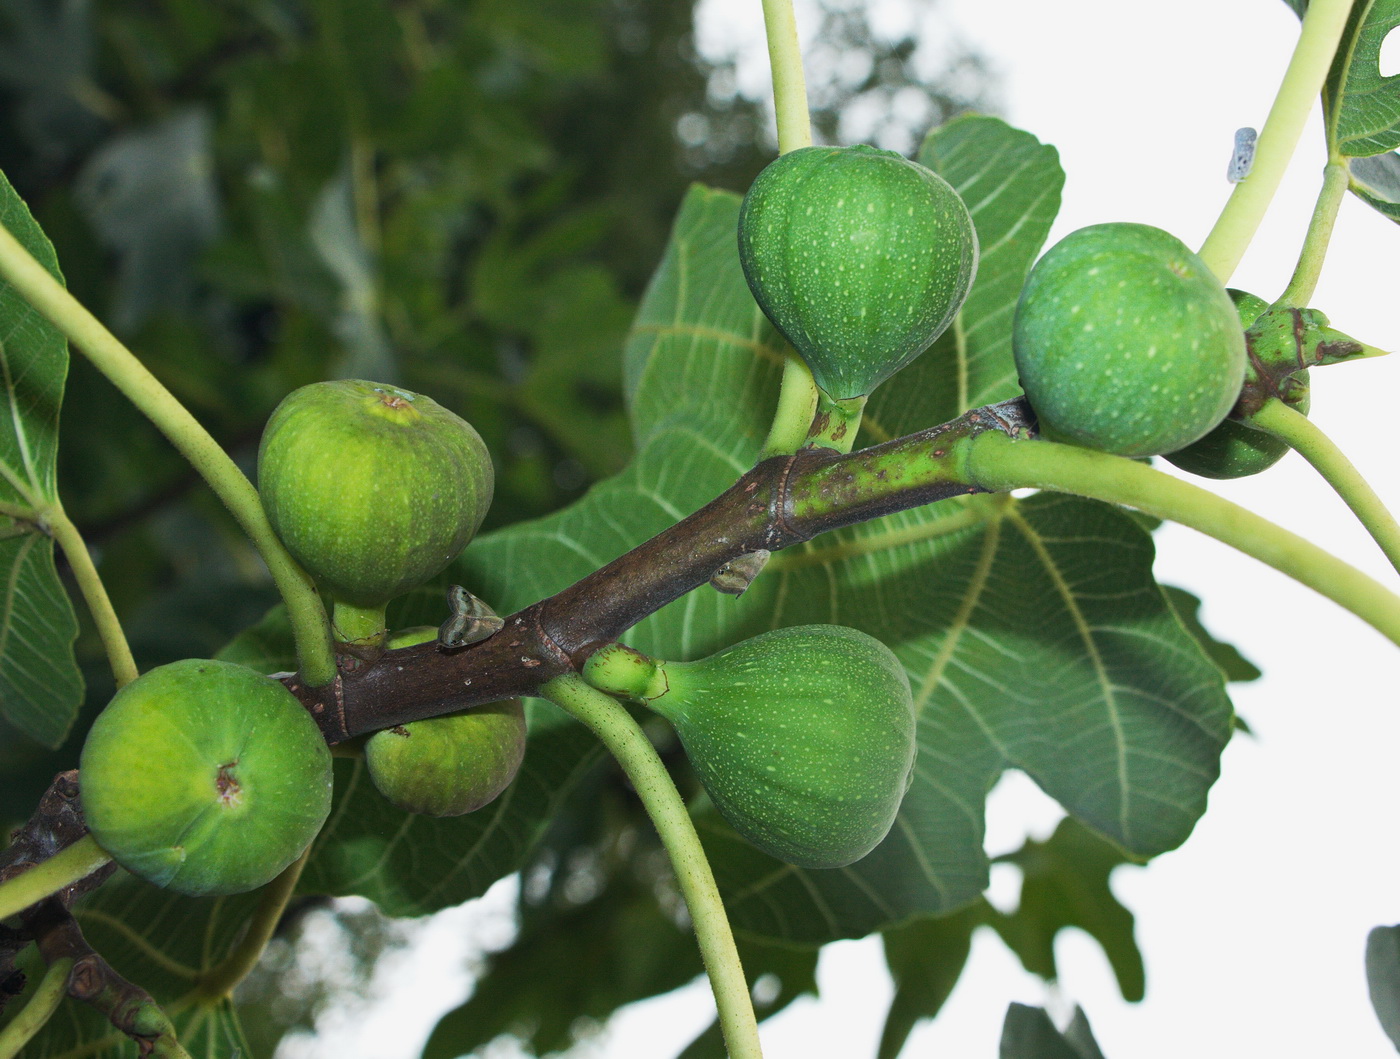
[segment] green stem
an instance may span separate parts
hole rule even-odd
[[[812,144],[810,120],[802,61],[792,0],[762,0],[772,74],[779,149],[780,155]]]
[[[25,1007],[0,1032],[0,1059],[14,1059],[25,1045],[38,1033],[52,1016],[66,995],[69,975],[73,965],[72,958],[61,958],[52,963]]]
[[[1232,194],[1198,254],[1222,282],[1228,282],[1263,219],[1291,159],[1315,100],[1319,97],[1351,9],[1351,0],[1311,0],[1302,23],[1299,39],[1257,143],[1256,153],[1249,175],[1235,186]]]
[[[1332,157],[1324,169],[1324,178],[1296,268],[1286,289],[1274,305],[1281,308],[1305,307],[1313,297],[1341,204],[1349,187],[1350,173],[1345,161],[1338,157]]]
[[[309,845],[299,858],[290,865],[262,890],[258,907],[250,921],[243,937],[233,951],[216,966],[201,976],[194,992],[194,998],[205,1003],[218,1001],[230,996],[234,989],[253,969],[273,935],[292,896],[311,852]]]
[[[795,351],[790,350],[786,353],[776,412],[760,458],[766,459],[776,455],[791,455],[804,445],[818,407],[819,390],[806,363]]]
[[[387,636],[385,617],[386,605],[362,607],[334,600],[331,615],[333,634],[338,641],[368,647],[383,647]]]
[[[141,412],[147,416],[198,471],[243,528],[263,558],[287,606],[297,648],[302,675],[311,687],[331,683],[336,674],[325,613],[314,585],[277,538],[267,520],[255,488],[228,455],[188,411],[133,354],[59,283],[4,227],[0,225],[0,272],[36,310],[52,322]]]
[[[111,857],[99,847],[90,834],[84,836],[51,857],[0,883],[0,921],[8,918],[77,882],[110,862]]]
[[[1041,440],[1014,441],[999,433],[987,431],[970,443],[967,467],[971,481],[989,489],[1001,491],[1030,487],[1093,498],[1135,509],[1191,527],[1271,566],[1344,607],[1400,646],[1400,597],[1322,548],[1206,490],[1129,459]]]
[[[49,527],[54,539],[62,549],[99,634],[118,688],[134,680],[139,674],[128,643],[105,587],[78,530],[59,505],[49,511]]]
[[[851,451],[858,433],[867,397],[863,396],[841,400],[831,398],[819,388],[817,410],[806,439],[806,446],[828,448],[846,455]]]
[[[730,1059],[758,1059],[761,1055],[755,1016],[741,963],[714,877],[686,807],[657,753],[638,724],[620,703],[572,674],[553,679],[541,686],[540,692],[593,731],[614,756],[636,790],[667,851],[692,920],[702,958],[712,986]]]
[[[1279,438],[1302,455],[1337,493],[1357,517],[1396,569],[1400,572],[1400,526],[1375,491],[1337,445],[1309,418],[1276,398],[1272,398],[1248,419],[1249,424]]]

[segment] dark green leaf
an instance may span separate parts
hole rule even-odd
[[[1113,869],[1130,861],[1119,850],[1072,819],[1065,819],[1047,842],[1028,840],[1021,850],[998,859],[1019,866],[1023,875],[1019,907],[1012,915],[996,917],[993,924],[1027,969],[1051,982],[1058,978],[1053,944],[1059,931],[1073,926],[1083,930],[1101,944],[1114,970],[1123,997],[1131,1002],[1143,999],[1145,982],[1142,956],[1135,939],[1133,914],[1117,901],[1108,884]]]
[[[1387,927],[1377,927],[1371,930],[1367,939],[1365,962],[1369,992],[1372,1004],[1383,1029],[1396,1048],[1400,1051],[1400,925]]]
[[[1391,152],[1386,154],[1349,160],[1350,190],[1372,207],[1391,220],[1400,223],[1400,154]]]
[[[61,334],[32,308],[5,282],[0,280],[0,369],[5,407],[0,417],[0,569],[4,580],[3,605],[0,609],[0,713],[19,730],[48,747],[59,745],[75,718],[83,693],[83,682],[72,651],[78,622],[57,574],[47,520],[60,510],[55,479],[58,420],[68,362],[67,345]],[[53,248],[4,176],[0,174],[0,222],[56,277],[62,280]]]
[[[1079,1053],[1082,1059],[1105,1059],[1093,1034],[1086,1015],[1081,1008],[1077,1007],[1063,1034],[1065,1038]]]
[[[970,951],[972,935],[977,927],[988,922],[994,912],[984,901],[978,901],[964,910],[945,917],[928,917],[884,932],[883,941],[886,960],[895,985],[895,993],[883,1028],[877,1059],[897,1059],[915,1025],[920,1021],[936,1017],[960,976]]]
[[[1174,586],[1163,586],[1164,595],[1183,625],[1220,669],[1228,682],[1245,682],[1255,680],[1262,676],[1262,672],[1232,645],[1216,639],[1202,624],[1199,617],[1201,599],[1188,592]]]
[[[1328,85],[1328,113],[1329,135],[1344,156],[1353,158],[1382,154],[1400,146],[1400,76],[1382,76],[1379,65],[1382,45],[1388,35],[1400,22],[1400,0],[1359,0],[1354,6]]]
[[[492,804],[466,816],[439,818],[408,814],[390,804],[375,789],[361,760],[337,760],[333,811],[317,840],[299,887],[302,893],[365,896],[391,916],[418,915],[455,905],[485,892],[496,880],[521,868],[563,799],[581,774],[598,760],[598,752],[587,733],[577,726],[556,724],[551,714],[538,721],[539,711],[531,711],[532,729],[524,762],[515,780]]]
[[[1013,1002],[1008,1009],[1003,1028],[999,1054],[1002,1059],[1103,1059],[1082,1010],[1076,1009],[1073,1021],[1063,1034],[1057,1030],[1045,1010]]]
[[[87,940],[120,974],[150,992],[174,1022],[181,1044],[194,1055],[232,1056],[238,1048],[243,1056],[252,1059],[232,1004],[226,999],[214,1001],[199,996],[199,981],[235,950],[260,899],[258,892],[220,898],[190,898],[160,890],[120,871],[117,876],[83,899],[73,911]],[[88,1006],[68,1000],[24,1053],[27,1059],[72,1059],[79,1055],[96,1059],[130,1059],[137,1054],[137,1047]]]
[[[579,1017],[603,1019],[620,1005],[684,985],[702,970],[692,934],[660,910],[652,890],[626,875],[616,876],[600,894],[561,913],[533,920],[527,913],[519,940],[509,949],[493,957],[489,974],[480,980],[471,999],[439,1021],[423,1053],[423,1059],[451,1059],[476,1050],[502,1034],[513,1034],[537,1056],[563,1050],[576,1042],[574,1034]]]

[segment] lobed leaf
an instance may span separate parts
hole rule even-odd
[[[1382,1028],[1394,1045],[1400,1051],[1400,926],[1382,926],[1371,929],[1367,938],[1365,965],[1370,999]]]
[[[83,697],[83,681],[72,650],[78,631],[74,610],[58,577],[47,520],[58,507],[55,474],[59,413],[68,363],[67,344],[57,329],[30,307],[8,283],[0,279],[0,382],[4,383],[0,413],[0,574],[4,581],[0,599],[0,715],[25,734],[48,747],[58,747],[72,725]],[[61,279],[53,248],[8,181],[0,174],[0,221],[54,276]]]
[[[1379,213],[1400,224],[1400,153],[1391,152],[1385,154],[1349,160],[1350,190]]]
[[[909,670],[919,708],[920,755],[913,784],[891,836],[866,859],[843,869],[813,872],[777,863],[743,842],[712,813],[697,818],[737,928],[758,938],[812,944],[865,933],[912,916],[951,911],[974,900],[986,882],[982,813],[986,794],[1005,767],[1021,767],[1082,820],[1141,858],[1179,845],[1202,810],[1229,727],[1230,708],[1219,672],[1178,620],[1151,577],[1151,540],[1138,522],[1114,509],[1085,501],[1044,496],[1023,502],[948,502],[843,531],[780,555],[740,600],[701,588],[634,628],[627,641],[649,654],[692,659],[765,629],[812,620],[856,626],[889,643]],[[640,451],[632,467],[561,514],[488,537],[467,554],[462,574],[479,594],[510,607],[562,587],[693,510],[729,484],[757,453],[780,362],[777,337],[758,316],[736,261],[737,197],[697,188],[686,199],[665,257],[648,291],[627,349],[627,396]],[[1044,191],[1049,149],[991,119],[968,119],[939,143],[944,167],[968,188],[982,186],[986,231],[1019,234],[990,239],[965,331],[981,335],[978,361],[964,350],[969,399],[1000,395],[1010,383],[1010,304],[1049,224],[1054,202]],[[1023,158],[998,180],[962,159],[989,151],[999,140],[1007,157]],[[930,425],[911,400],[894,417],[902,430]],[[1025,203],[1021,225],[993,203]]]
[[[1328,82],[1327,122],[1329,138],[1344,157],[1366,157],[1391,151],[1400,146],[1400,75],[1383,76],[1380,71],[1380,56],[1382,45],[1389,33],[1400,24],[1400,0],[1359,0],[1354,7]]]
[[[1013,915],[996,917],[992,922],[1012,950],[1016,952],[1026,969],[1051,982],[1058,978],[1054,944],[1060,929],[1078,927],[1095,939],[1107,954],[1125,1001],[1141,1001],[1145,992],[1145,975],[1142,956],[1135,939],[1133,914],[1115,898],[1108,884],[1113,869],[1128,862],[1123,853],[1072,819],[1065,819],[1047,842],[1027,841],[1022,849],[998,859],[1019,866],[1023,876],[1019,906]]]
[[[1013,1002],[1008,1009],[999,1048],[1000,1059],[1104,1059],[1092,1034],[1088,1022],[1081,1009],[1076,1008],[1073,1018],[1063,1033],[1056,1028],[1045,1010]]]

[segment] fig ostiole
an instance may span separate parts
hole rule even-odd
[[[492,497],[494,479],[490,457],[476,431],[464,420],[427,397],[400,388],[359,380],[340,380],[307,385],[289,394],[273,413],[263,433],[258,459],[258,488],[272,526],[291,553],[343,610],[341,635],[348,643],[382,633],[382,608],[389,600],[435,576],[461,552],[481,524]]]
[[[229,894],[254,889],[272,880],[307,848],[325,821],[331,806],[331,755],[318,728],[300,702],[279,682],[233,663],[193,659],[154,668],[119,690],[91,727],[81,752],[80,773],[84,817],[94,838],[123,868],[161,887],[191,895]]]
[[[780,860],[803,867],[832,868],[852,863],[869,853],[889,832],[909,784],[915,756],[915,714],[907,674],[887,646],[857,630],[837,626],[815,625],[780,629],[751,638],[701,660],[683,663],[655,660],[616,643],[594,653],[583,668],[583,677],[598,688],[642,703],[672,722],[695,772],[721,815],[751,843]]]
[[[1107,223],[1079,229],[1058,242],[1033,267],[1020,296],[1013,323],[1013,350],[1019,378],[1045,437],[1130,458],[1177,451],[1203,437],[1224,419],[1239,398],[1246,367],[1245,341],[1236,309],[1224,287],[1198,257],[1170,233],[1139,223]]]
[[[893,152],[861,147],[805,147],[784,154],[759,173],[744,199],[739,220],[739,254],[744,273],[758,305],[804,359],[821,389],[835,401],[864,396],[924,351],[952,321],[972,285],[978,261],[977,237],[969,212],[957,192],[936,173]]]

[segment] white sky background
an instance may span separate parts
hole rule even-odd
[[[1370,1011],[1363,970],[1364,941],[1371,926],[1400,922],[1400,862],[1395,823],[1400,802],[1400,697],[1394,648],[1350,614],[1266,568],[1189,531],[1169,526],[1158,534],[1158,577],[1205,597],[1204,620],[1265,671],[1264,680],[1234,687],[1235,705],[1257,734],[1231,742],[1205,818],[1182,849],[1113,876],[1113,891],[1134,912],[1147,967],[1147,1000],[1126,1005],[1097,944],[1078,932],[1062,932],[1057,948],[1061,979],[1054,993],[1026,973],[990,930],[977,935],[968,968],[940,1018],[914,1031],[906,1057],[994,1058],[1007,1003],[1048,1004],[1061,1021],[1075,1002],[1084,1006],[1107,1059],[1250,1056],[1379,1058],[1396,1055]],[[1170,5],[1112,0],[869,0],[873,25],[892,33],[914,24],[929,41],[959,37],[992,62],[1003,117],[1058,148],[1069,179],[1052,241],[1086,224],[1123,219],[1154,224],[1199,247],[1230,191],[1224,175],[1237,126],[1261,127],[1297,35],[1298,20],[1281,0],[1178,0]],[[873,1056],[891,993],[877,941],[829,946],[820,965],[821,1000],[799,1002],[762,1028],[767,1059],[862,1059]],[[1378,347],[1400,350],[1400,228],[1349,197],[1314,302],[1341,329]],[[1377,400],[1400,385],[1400,356],[1315,370],[1312,418],[1339,443],[1393,508],[1400,509],[1393,403]],[[1297,456],[1256,479],[1208,486],[1331,549],[1382,580],[1395,576],[1340,502]],[[401,1000],[448,1007],[461,992],[461,950],[449,945],[410,987],[402,975],[366,1018],[336,1019],[318,1041],[283,1048],[281,1058],[416,1055]],[[1272,299],[1288,280],[1315,197],[1324,157],[1316,112],[1273,211],[1231,283]],[[570,1053],[592,1059],[665,1059],[676,1054],[713,1016],[708,987],[702,982],[622,1012],[602,1038]],[[741,88],[768,91],[759,0],[705,0],[700,31],[701,45],[742,55]],[[988,852],[1016,849],[1028,833],[1046,838],[1061,812],[1024,777],[1014,773],[994,791],[989,807]],[[1016,893],[1015,869],[999,868],[990,895],[999,904]],[[807,4],[797,1],[804,47],[814,27]],[[451,916],[457,937],[481,911]],[[507,908],[511,893],[498,887],[496,909]],[[519,1055],[515,1048],[492,1049],[491,1059]]]

